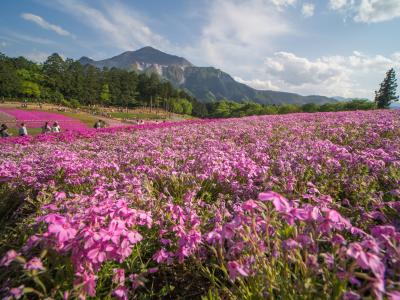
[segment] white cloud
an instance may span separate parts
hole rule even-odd
[[[5,47],[9,44],[8,43],[4,41],[1,41],[0,43],[0,47],[4,48]]]
[[[256,89],[263,90],[280,90],[280,87],[276,85],[273,84],[271,80],[263,80],[257,79],[249,80],[245,80],[240,77],[235,76],[234,79],[239,82],[250,86]]]
[[[378,22],[387,21],[400,16],[400,0],[362,0],[358,8],[358,11],[354,18],[356,22],[370,23],[374,23]]]
[[[391,20],[395,18],[400,17],[400,0],[331,0],[329,5],[331,9],[336,10],[343,12],[352,17],[355,22],[364,23],[375,23],[387,21]]]
[[[24,57],[35,62],[41,63],[45,61],[50,55],[50,53],[43,52],[37,51],[34,51],[24,54]]]
[[[49,23],[41,17],[40,16],[29,13],[24,13],[20,15],[22,16],[21,17],[26,20],[32,22],[45,29],[50,30],[60,35],[74,37],[71,33],[57,25]]]
[[[297,0],[271,0],[272,3],[280,9],[281,9],[288,6],[294,6],[297,2]]]
[[[352,55],[346,56],[329,56],[312,59],[301,57],[289,52],[277,52],[272,56],[266,58],[264,66],[265,74],[258,79],[248,80],[241,80],[241,82],[248,84],[255,88],[262,88],[262,81],[267,89],[271,89],[294,92],[304,94],[318,94],[331,96],[360,97],[367,97],[372,98],[374,89],[378,88],[379,84],[382,80],[386,71],[392,67],[400,69],[400,53],[394,53],[388,57],[380,55],[373,56],[354,51]]]
[[[58,0],[57,2],[62,10],[73,15],[78,19],[98,32],[106,42],[113,46],[123,50],[133,50],[139,47],[150,45],[150,46],[159,47],[163,49],[168,49],[171,47],[169,41],[152,31],[144,22],[142,17],[134,11],[116,2],[108,3],[104,1],[104,11],[94,8],[76,0],[66,1]]]
[[[305,3],[302,5],[302,9],[301,11],[303,16],[307,18],[313,16],[314,14],[315,7],[314,4],[310,3]]]
[[[212,2],[205,15],[205,22],[198,40],[200,41],[193,46],[184,48],[184,52],[187,57],[194,57],[197,61],[201,63],[205,62],[229,72],[238,74],[251,72],[252,69],[259,64],[259,58],[272,50],[274,46],[274,40],[289,34],[293,34],[294,30],[284,16],[282,12],[278,11],[274,4],[267,1],[259,0],[236,1],[226,0],[217,0]]]
[[[348,0],[330,0],[329,3],[330,8],[334,10],[338,10],[343,8],[348,4]]]

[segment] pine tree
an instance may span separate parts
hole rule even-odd
[[[399,96],[396,96],[397,82],[395,75],[395,71],[392,67],[388,72],[387,70],[386,76],[383,82],[381,83],[379,91],[375,91],[375,101],[377,105],[378,108],[388,108],[392,102],[395,102],[399,100]]]

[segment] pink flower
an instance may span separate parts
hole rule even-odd
[[[389,292],[388,295],[388,299],[391,300],[400,300],[400,291],[392,291],[394,292]]]
[[[147,272],[150,274],[152,274],[158,272],[159,268],[157,267],[152,267],[154,268],[149,268]]]
[[[14,250],[9,250],[3,257],[0,261],[0,266],[9,266],[15,259],[19,254]]]
[[[94,248],[87,253],[87,257],[94,263],[101,263],[105,261],[106,257],[106,252],[105,252],[99,249],[101,248],[95,247],[97,248]]]
[[[357,262],[360,267],[364,269],[370,269],[374,274],[377,279],[379,279],[383,278],[385,269],[385,266],[377,255],[372,253],[366,252],[364,250],[360,244],[355,242],[355,243],[350,244],[350,245],[347,251],[347,255],[354,258]]]
[[[289,212],[291,207],[289,203],[286,198],[275,192],[271,191],[267,192],[260,193],[258,197],[260,201],[272,201],[275,208],[278,212]]]
[[[128,238],[131,244],[135,244],[143,239],[142,235],[141,235],[136,231],[130,231],[128,234]]]
[[[118,285],[124,285],[125,283],[125,270],[121,268],[115,268],[117,269],[113,269],[113,282]]]
[[[229,261],[227,265],[230,279],[233,281],[240,275],[243,276],[248,276],[248,272],[246,272],[242,265],[235,261]]]
[[[15,299],[19,299],[23,296],[24,292],[23,294],[24,285],[22,285],[20,286],[15,288],[11,288],[9,292],[11,296],[15,298]]]
[[[283,249],[288,250],[293,250],[300,247],[301,246],[298,242],[293,239],[287,239],[282,242],[282,245]]]
[[[113,290],[112,295],[116,297],[117,299],[122,300],[128,300],[128,289],[126,287],[120,286],[119,287]]]
[[[48,232],[55,234],[55,235],[60,243],[61,243],[65,242],[75,237],[76,233],[76,229],[69,227],[71,226],[67,223],[58,223],[54,224],[50,224],[48,228]]]
[[[153,260],[154,260],[158,263],[162,263],[168,260],[171,256],[170,252],[167,251],[163,248],[161,249],[153,255]]]
[[[343,300],[357,300],[361,299],[360,295],[352,291],[348,291],[343,294]]]
[[[80,280],[75,282],[74,284],[75,286],[82,285],[83,292],[88,295],[94,297],[96,294],[96,282],[97,278],[94,274],[84,272],[86,273],[81,274],[77,274],[80,278]]]
[[[258,208],[258,204],[253,200],[249,200],[245,202],[242,205],[242,209],[245,211],[252,211],[257,208]]]
[[[35,257],[31,259],[31,260],[24,264],[24,269],[29,270],[45,270],[45,269],[40,259],[36,257]]]

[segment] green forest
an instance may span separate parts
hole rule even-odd
[[[88,64],[84,66],[79,62],[69,58],[64,60],[61,56],[55,53],[48,57],[44,63],[39,64],[22,57],[12,58],[0,53],[0,98],[5,99],[13,99],[53,103],[76,108],[82,105],[95,105],[125,107],[145,107],[162,108],[175,113],[192,115],[198,117],[238,117],[250,115],[279,114],[302,112],[335,111],[363,109],[374,109],[376,104],[359,98],[348,102],[342,102],[319,105],[312,103],[301,105],[288,104],[278,105],[264,105],[249,101],[245,101],[241,103],[225,100],[205,104],[198,101],[187,91],[178,89],[155,73],[148,74],[114,68],[110,69],[105,68],[101,70]]]

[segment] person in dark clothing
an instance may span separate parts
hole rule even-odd
[[[5,137],[9,137],[11,135],[8,132],[8,126],[6,124],[2,124],[0,128],[0,137],[5,138]]]
[[[94,124],[94,128],[97,129],[102,128],[102,120],[99,120]]]

